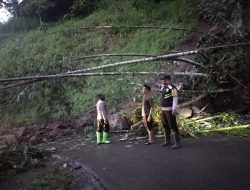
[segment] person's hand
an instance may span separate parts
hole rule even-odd
[[[104,120],[104,124],[108,124],[108,120]]]
[[[176,109],[173,109],[172,111],[172,115],[175,116],[176,116],[177,113]]]
[[[151,116],[148,116],[147,121],[147,122],[151,122]]]

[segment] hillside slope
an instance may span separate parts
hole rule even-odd
[[[46,31],[35,29],[28,32],[13,33],[6,39],[6,34],[1,34],[4,38],[1,39],[0,60],[0,76],[5,77],[28,76],[33,75],[54,74],[77,69],[90,67],[96,65],[111,63],[118,61],[132,59],[137,57],[102,57],[97,59],[87,60],[70,61],[71,58],[92,54],[109,53],[144,53],[157,54],[166,52],[176,47],[187,39],[190,33],[185,31],[145,29],[107,29],[91,30],[81,29],[81,27],[90,27],[103,25],[122,26],[156,26],[192,29],[198,24],[198,18],[195,9],[191,7],[191,2],[180,0],[162,1],[153,3],[149,6],[143,5],[137,5],[132,1],[128,0],[105,5],[86,18],[82,19],[74,19],[60,22],[48,25]],[[115,76],[103,77],[95,77],[54,80],[39,83],[35,83],[26,87],[20,87],[10,91],[5,91],[1,93],[1,125],[16,125],[49,119],[69,115],[76,115],[81,114],[89,108],[95,101],[96,95],[101,92],[106,94],[108,98],[108,102],[112,111],[116,110],[119,103],[130,99],[135,94],[139,91],[128,83],[142,83],[147,82],[148,77]],[[108,71],[158,71],[165,67],[164,64],[156,64],[161,62],[155,62],[109,69]],[[74,30],[67,30],[67,29],[77,28]]]

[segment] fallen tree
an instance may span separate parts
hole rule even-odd
[[[204,77],[208,77],[208,75],[203,73],[199,73],[181,72],[168,73],[166,72],[103,72],[89,73],[85,72],[87,73],[78,73],[54,75],[33,76],[21,77],[14,78],[0,79],[0,82],[11,82],[15,81],[34,80],[29,82],[36,82],[40,80],[43,79],[43,80],[59,78],[82,77],[91,76],[100,76],[119,75],[132,75],[130,76],[137,75],[160,75],[167,74],[175,76],[193,76]],[[37,80],[38,78],[39,80]],[[30,83],[26,83],[28,84]]]
[[[250,126],[248,125],[242,125],[238,126],[230,127],[221,128],[206,130],[200,131],[200,133],[204,133],[215,132],[219,132],[231,130],[244,129],[250,128]]]
[[[202,51],[206,51],[224,48],[242,46],[249,46],[250,44],[249,42],[245,43],[240,43],[221,45],[208,47],[204,48],[200,48],[195,50],[182,52],[159,55],[132,60],[102,65],[78,70],[70,71],[63,73],[53,75],[37,76],[23,77],[0,79],[0,82],[9,82],[14,81],[29,80],[34,80],[26,83],[16,84],[10,85],[4,88],[7,89],[14,87],[24,85],[36,82],[39,80],[35,80],[33,79],[46,80],[53,78],[78,77],[85,76],[113,75],[121,75],[118,73],[89,73],[88,75],[86,72],[109,68],[114,67],[132,64],[140,64],[140,63],[156,61],[163,60],[172,60],[176,58],[179,60],[194,64],[194,65],[202,67],[206,67],[205,66],[201,64],[191,60],[189,60],[185,58],[181,58],[179,57],[190,55],[197,54]],[[192,74],[190,73],[186,75],[201,76],[207,76],[207,74],[199,73],[194,73]],[[86,74],[73,75],[71,74],[76,74],[78,73],[86,73]],[[148,72],[141,72],[142,76]],[[179,73],[179,75],[185,75],[187,74],[183,74]],[[0,91],[3,91],[4,89],[0,89]],[[127,72],[123,72],[128,74],[130,74]]]

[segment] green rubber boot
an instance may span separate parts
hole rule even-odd
[[[107,132],[103,132],[103,138],[102,143],[107,144],[111,143],[110,142],[108,139],[108,133]]]
[[[97,144],[101,144],[101,132],[96,132]]]

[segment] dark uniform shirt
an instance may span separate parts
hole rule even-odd
[[[150,110],[153,106],[153,100],[152,96],[148,95],[144,95],[142,101],[142,116],[148,116],[150,112]]]
[[[176,87],[172,84],[167,84],[169,85],[162,86],[161,91],[160,89],[161,97],[161,107],[172,107],[173,103],[173,97],[177,97],[177,91]]]

